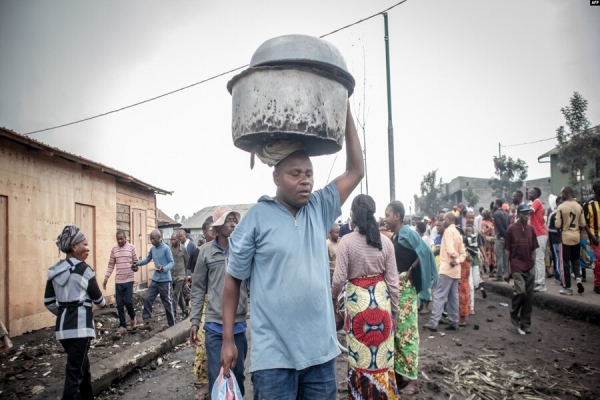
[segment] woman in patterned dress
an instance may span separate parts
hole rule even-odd
[[[348,383],[348,399],[369,399],[376,400],[397,399],[397,388],[393,369],[394,357],[394,323],[398,310],[398,277],[395,263],[393,246],[389,239],[380,233],[378,225],[374,217],[375,209],[374,199],[367,195],[357,195],[352,204],[352,218],[359,230],[345,235],[338,245],[336,264],[332,284],[332,295],[335,303],[347,280],[345,328],[347,332],[347,339],[349,366],[347,383]]]
[[[418,233],[402,223],[405,215],[404,205],[398,201],[392,201],[385,210],[387,228],[394,233],[392,240],[394,246],[396,267],[399,275],[399,310],[395,333],[395,354],[394,367],[398,388],[403,386],[400,395],[413,395],[419,393],[418,372],[419,341],[417,295],[428,291],[431,287],[432,282],[437,279],[437,269],[435,265],[435,258],[432,250],[421,238]]]
[[[485,240],[485,254],[483,254],[483,259],[484,271],[490,275],[487,276],[493,276],[496,266],[495,252],[494,247],[495,237],[495,233],[494,224],[492,220],[491,214],[489,210],[484,210],[482,214],[482,221],[480,230],[480,234],[482,235]]]

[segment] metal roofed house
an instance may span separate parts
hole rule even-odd
[[[190,217],[182,224],[182,228],[188,230],[196,242],[202,234],[202,226],[208,217],[212,216],[213,213],[219,205],[216,205],[203,208]],[[254,206],[254,202],[253,204],[236,204],[228,205],[232,210],[238,212],[243,217],[250,207]]]
[[[171,238],[172,233],[177,231],[183,225],[174,220],[169,216],[159,209],[157,209],[157,222],[158,228],[162,234],[162,238],[169,243]]]
[[[551,189],[553,194],[560,195],[560,190],[565,186],[570,185],[570,178],[574,171],[562,172],[560,163],[559,148],[557,147],[539,156],[537,161],[540,163],[550,163],[551,179]],[[594,182],[585,174],[583,174],[583,189],[591,194],[591,184]],[[600,136],[600,124],[586,130],[586,133]],[[600,157],[595,160],[595,165],[596,179],[600,178]],[[593,166],[594,161],[590,160],[586,169],[589,170]]]
[[[46,144],[0,126],[0,318],[10,330],[11,336],[54,325],[55,317],[44,308],[43,295],[47,279],[47,270],[65,255],[59,255],[55,242],[65,225],[76,224],[83,230],[89,242],[90,252],[87,262],[96,272],[97,280],[101,284],[106,271],[111,249],[116,243],[115,236],[117,228],[124,230],[136,248],[138,256],[145,257],[150,247],[149,233],[157,227],[156,194],[172,194],[172,192],[156,187],[115,169]],[[136,275],[136,285],[143,286],[149,282],[153,268],[153,264],[140,268]],[[110,302],[114,293],[114,272],[104,293]]]

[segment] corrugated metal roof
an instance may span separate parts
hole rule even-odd
[[[173,194],[173,192],[162,189],[146,183],[120,171],[97,162],[79,156],[30,138],[4,127],[0,127],[0,136],[21,144],[41,151],[45,153],[49,156],[57,156],[62,158],[82,165],[90,169],[97,170],[107,174],[115,176],[120,182],[129,184],[164,195],[169,194]]]
[[[181,226],[181,224],[174,220],[169,216],[162,211],[162,210],[158,209],[157,211],[158,225],[160,227],[170,226],[174,227]]]
[[[203,208],[190,217],[182,224],[182,228],[187,229],[201,229],[203,224],[209,216],[211,216],[216,208],[221,205],[216,205]],[[232,204],[228,206],[234,211],[239,212],[242,218],[245,214],[254,204]]]

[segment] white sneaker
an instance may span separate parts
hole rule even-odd
[[[577,278],[576,281],[576,282],[578,289],[578,293],[581,294],[585,291],[581,278]]]
[[[539,286],[534,288],[534,292],[547,292],[547,287],[545,286]]]
[[[572,296],[573,294],[572,289],[568,288],[564,288],[559,291],[559,294],[564,295]]]

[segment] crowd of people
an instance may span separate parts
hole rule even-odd
[[[369,195],[359,195],[352,200],[350,222],[338,225],[342,205],[363,178],[365,164],[349,106],[346,124],[346,171],[320,190],[313,191],[313,167],[307,153],[296,146],[282,146],[276,154],[256,153],[257,157],[273,167],[276,196],[263,196],[243,217],[227,206],[219,206],[204,226],[206,242],[197,247],[182,231],[173,235],[168,246],[157,229],[150,234],[152,246],[147,256],[140,260],[123,232],[118,230],[103,285],[116,270],[115,288],[121,333],[135,329],[152,329],[152,305],[159,295],[166,314],[167,328],[177,323],[176,308],[181,308],[181,320],[191,315],[190,343],[197,349],[195,376],[211,390],[219,374],[233,375],[243,395],[245,382],[244,365],[250,347],[250,369],[255,399],[336,399],[337,389],[334,358],[340,354],[337,332],[345,331],[348,354],[348,396],[352,399],[391,399],[418,393],[419,314],[430,316],[423,328],[435,332],[442,323],[447,331],[459,331],[475,312],[475,294],[487,295],[480,282],[484,279],[515,281],[510,318],[521,334],[531,333],[532,293],[546,291],[545,248],[549,248],[554,260],[552,275],[562,282],[562,294],[571,295],[571,271],[580,294],[583,290],[580,253],[585,249],[587,260],[596,259],[594,292],[600,293],[599,243],[600,207],[600,182],[594,184],[595,197],[581,205],[574,200],[572,187],[563,188],[557,210],[546,216],[538,188],[530,189],[527,204],[521,191],[516,191],[510,207],[499,199],[487,210],[480,208],[478,213],[460,204],[417,223],[407,220],[402,202],[392,201],[385,209],[385,218],[377,223],[375,201]],[[85,263],[89,250],[85,236],[76,226],[68,225],[57,239],[57,246],[67,257],[50,268],[44,302],[57,317],[56,334],[68,355],[63,398],[93,398],[87,352],[95,334],[91,304],[106,306],[92,268]],[[152,261],[156,265],[144,299],[142,322],[138,324],[132,299],[135,271]],[[247,341],[247,311],[252,307],[251,347]]]

